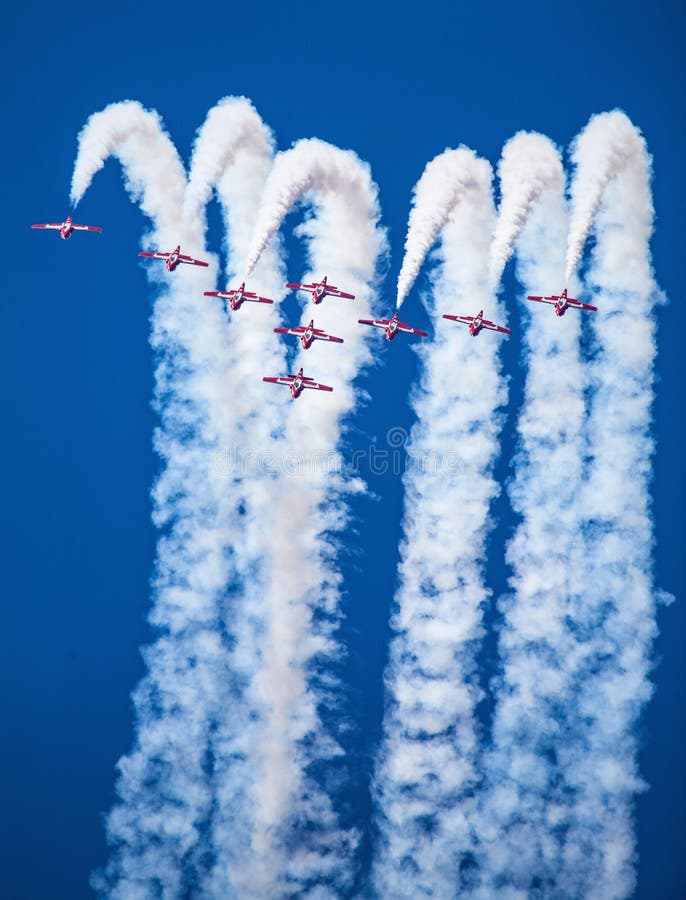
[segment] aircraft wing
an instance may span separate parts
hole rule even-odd
[[[527,299],[529,300],[546,303],[554,304],[560,299],[559,296],[550,296],[546,297],[535,295],[527,295]]]
[[[459,323],[466,324],[470,324],[475,318],[471,316],[464,316],[447,314],[443,314],[442,317],[445,319],[454,321]]]
[[[416,329],[407,324],[408,323],[398,322],[397,324],[398,330],[403,332],[408,333],[414,334],[419,336],[428,337],[428,332],[422,330]]]
[[[151,252],[141,251],[138,255],[142,257],[161,259],[166,259],[171,256],[171,253],[165,252],[159,252],[157,251]]]
[[[591,311],[596,311],[599,309],[597,307],[587,304],[585,304],[577,300],[568,298],[567,301],[568,306],[576,308],[583,309]]]
[[[202,293],[207,296],[217,297],[230,300],[238,294],[238,291],[234,290],[228,291],[206,291]],[[272,304],[274,301],[268,298],[264,298],[252,293],[244,292],[242,299],[245,300],[255,302],[267,303]]]
[[[198,266],[208,267],[208,263],[203,261],[197,260],[189,256],[185,255],[179,254],[179,261],[185,264],[188,264]],[[169,254],[165,254],[165,256],[169,256]]]
[[[376,327],[385,328],[390,324],[390,319],[369,320],[371,319],[358,319],[358,323]]]
[[[303,388],[313,389],[321,391],[333,392],[333,387],[318,383],[308,378],[303,378]]]
[[[302,326],[287,328],[278,327],[273,329],[274,333],[282,334],[297,335],[304,333],[306,327]]]
[[[334,296],[347,299],[356,299],[354,294],[344,292],[337,288],[329,285],[326,285],[326,292]]]
[[[98,226],[94,226],[75,224],[73,222],[71,226],[73,230],[97,232],[101,233],[103,230],[103,228]]]
[[[293,290],[306,290],[310,291],[315,289],[316,285],[312,284],[296,283],[286,283],[286,287]]]
[[[289,385],[295,380],[295,376],[277,376],[279,377],[264,376],[262,380],[265,382],[277,384]]]
[[[487,320],[482,320],[482,327],[486,329],[493,330],[502,333],[507,334],[511,334],[511,330],[505,327],[496,324]]]
[[[58,230],[62,228],[63,223],[49,223],[45,224],[32,224],[30,228],[37,229],[47,229]]]
[[[313,335],[315,339],[338,343],[344,343],[344,340],[342,338],[330,335],[321,329],[313,329]]]

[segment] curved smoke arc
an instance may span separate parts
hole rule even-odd
[[[408,221],[408,231],[405,243],[405,253],[398,278],[397,295],[397,309],[410,290],[429,251],[436,243],[443,228],[448,222],[453,211],[469,191],[478,189],[478,182],[473,181],[473,151],[465,147],[447,149],[427,164],[413,191],[412,205]]]

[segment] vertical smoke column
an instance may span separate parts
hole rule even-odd
[[[637,724],[652,689],[649,677],[652,642],[656,632],[652,552],[653,539],[649,488],[654,440],[651,434],[651,407],[653,400],[653,371],[656,349],[654,308],[660,297],[652,272],[650,246],[654,215],[650,187],[651,165],[643,137],[623,113],[616,111],[593,117],[573,146],[572,223],[581,223],[570,235],[569,261],[577,259],[577,236],[593,228],[596,239],[587,279],[600,312],[593,317],[594,351],[590,364],[591,404],[588,429],[589,465],[583,496],[586,559],[582,604],[584,628],[579,630],[580,676],[575,703],[578,713],[576,738],[559,755],[574,794],[574,811],[567,838],[564,873],[570,896],[621,898],[631,895],[635,884],[634,796],[643,786],[637,767]]]
[[[472,823],[478,843],[479,897],[494,897],[508,887],[528,896],[537,891],[553,895],[559,880],[565,831],[572,816],[558,759],[575,725],[573,701],[576,682],[576,610],[582,588],[583,562],[581,488],[585,450],[584,427],[584,391],[586,382],[580,356],[581,313],[572,309],[559,318],[551,306],[527,304],[524,319],[524,363],[527,369],[523,404],[518,423],[519,440],[515,460],[515,478],[509,489],[512,505],[522,519],[507,549],[512,594],[499,600],[503,620],[499,643],[501,670],[496,682],[492,745],[485,760],[485,778]],[[516,244],[518,277],[525,293],[559,293],[563,288],[568,220],[562,164],[554,145],[542,135],[519,133],[506,145],[498,168],[501,185],[501,208],[491,258],[500,271]]]
[[[165,285],[154,301],[151,342],[156,355],[155,398],[161,421],[155,443],[164,465],[153,493],[155,523],[166,531],[158,544],[152,622],[159,636],[144,652],[148,673],[135,691],[136,731],[134,749],[119,762],[118,803],[108,816],[108,840],[116,847],[105,872],[94,877],[95,888],[113,897],[152,896],[162,888],[165,896],[181,896],[196,885],[207,863],[207,831],[213,809],[211,777],[212,733],[226,715],[231,638],[221,627],[226,588],[234,576],[229,551],[233,524],[222,501],[227,485],[211,465],[227,438],[227,384],[225,327],[219,306],[204,302],[202,290],[211,286],[211,271],[180,268],[166,276],[162,264],[153,263],[148,274]],[[201,219],[184,216],[185,172],[157,116],[134,102],[115,104],[90,119],[81,136],[72,189],[73,200],[78,201],[109,155],[121,161],[129,192],[154,223],[149,245],[169,250],[178,243],[194,256],[203,254],[204,235]]]
[[[467,330],[437,319],[435,340],[421,348],[421,385],[412,400],[417,419],[410,437],[399,589],[393,623],[395,631],[386,678],[388,695],[383,741],[376,776],[377,811],[380,839],[372,875],[378,896],[400,898],[455,896],[461,886],[461,867],[472,849],[468,816],[478,775],[478,732],[474,711],[480,695],[475,659],[482,633],[482,608],[488,596],[482,573],[490,503],[499,490],[492,476],[500,426],[499,407],[506,401],[499,360],[499,337],[488,331],[473,339]],[[495,221],[490,165],[465,148],[447,151],[429,163],[415,190],[398,298],[402,300],[433,241],[440,236],[439,267],[425,305],[434,320],[443,313],[476,314],[482,307],[487,318],[503,319],[488,279],[489,250]]]
[[[525,408],[520,425],[522,439],[512,500],[524,518],[508,550],[515,594],[502,604],[505,622],[501,642],[503,663],[494,722],[494,748],[487,765],[488,785],[475,820],[480,847],[481,883],[476,895],[487,899],[506,890],[571,898],[625,898],[634,888],[633,796],[642,786],[637,769],[635,727],[651,688],[648,679],[650,650],[655,627],[648,483],[653,445],[649,429],[655,347],[653,308],[658,295],[652,275],[649,250],[653,213],[649,187],[650,165],[643,140],[622,112],[594,117],[575,143],[566,275],[571,278],[592,228],[597,241],[588,278],[599,312],[585,319],[595,338],[584,376],[579,369],[573,311],[554,324],[568,326],[555,345],[530,327],[526,337],[531,349]],[[538,293],[548,290],[539,279],[559,278],[563,212],[542,204],[522,237],[519,248],[521,281]],[[584,433],[581,423],[583,390],[590,391],[590,416]],[[546,260],[557,262],[546,272]]]
[[[307,297],[301,320],[304,325],[313,317],[317,326],[344,338],[344,346],[315,344],[309,351],[298,350],[290,372],[303,365],[306,374],[334,387],[334,393],[307,392],[294,403],[284,388],[273,388],[288,411],[283,447],[283,463],[273,488],[271,514],[262,534],[267,560],[266,603],[269,609],[268,626],[261,642],[264,665],[254,683],[254,698],[261,711],[261,751],[256,755],[255,824],[252,856],[246,860],[242,892],[265,896],[293,895],[324,883],[334,896],[343,896],[352,884],[357,833],[340,823],[331,801],[311,775],[312,770],[323,770],[342,753],[334,737],[322,728],[317,705],[335,701],[336,687],[331,688],[332,666],[340,652],[335,641],[335,628],[340,617],[335,535],[345,523],[345,496],[362,488],[359,481],[338,472],[338,448],[344,416],[352,410],[355,400],[353,380],[370,358],[367,333],[357,325],[357,317],[370,315],[377,261],[386,244],[380,227],[377,191],[367,167],[352,153],[313,139],[298,142],[292,149],[277,156],[264,196],[246,266],[251,272],[268,242],[290,210],[303,200],[313,212],[298,230],[307,240],[311,271],[302,277],[307,281],[328,275],[330,281],[357,296],[354,301],[329,297],[315,308]]]
[[[207,709],[201,699],[208,672],[221,649],[209,626],[212,603],[208,582],[214,580],[209,554],[199,535],[190,533],[184,508],[197,502],[188,496],[193,450],[182,436],[186,431],[201,432],[207,416],[203,405],[188,402],[186,372],[193,372],[198,358],[182,335],[190,324],[189,338],[195,334],[185,297],[195,284],[202,294],[203,273],[185,273],[180,267],[157,298],[153,315],[151,343],[158,354],[155,394],[162,423],[156,437],[157,448],[166,463],[154,493],[156,524],[162,527],[176,515],[176,522],[159,544],[155,581],[156,602],[150,617],[162,634],[144,653],[148,673],[133,694],[137,731],[133,750],[119,762],[120,776],[117,785],[119,801],[107,818],[108,840],[115,848],[106,870],[94,878],[95,887],[113,897],[149,896],[160,882],[171,895],[182,893],[197,850],[198,825],[206,817],[210,801],[203,770]],[[91,117],[81,134],[72,184],[72,200],[77,203],[109,156],[114,156],[122,163],[128,192],[154,224],[150,245],[170,249],[181,241],[187,251],[198,253],[202,248],[201,236],[178,232],[186,178],[183,166],[157,115],[132,102],[114,104]],[[187,580],[180,576],[180,567],[196,570]],[[157,270],[149,275],[162,281]]]
[[[283,297],[285,276],[278,236],[270,240],[246,288],[275,300],[274,306],[245,302],[238,311],[226,310],[226,325],[222,328],[224,376],[214,412],[221,435],[221,449],[214,455],[212,477],[217,480],[217,516],[228,532],[226,554],[232,567],[229,591],[219,605],[220,629],[230,637],[226,670],[215,691],[221,699],[221,711],[212,726],[210,745],[213,806],[210,829],[213,864],[203,883],[208,896],[234,896],[250,846],[253,807],[250,792],[255,773],[255,754],[259,751],[255,709],[248,689],[261,665],[260,636],[268,626],[269,607],[265,602],[264,532],[271,515],[273,480],[260,462],[275,451],[285,420],[283,398],[267,390],[260,380],[266,371],[282,371],[285,365],[285,347],[273,334],[273,328],[281,323],[279,300]],[[185,217],[206,231],[205,207],[216,192],[225,225],[227,271],[218,288],[237,287],[265,184],[273,163],[274,139],[248,99],[231,97],[223,99],[209,112],[195,142],[184,206]],[[223,306],[225,301],[199,297],[198,302]]]

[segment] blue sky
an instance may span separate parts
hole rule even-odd
[[[684,8],[677,3],[581,3],[557,8],[543,2],[469,7],[431,2],[409,9],[376,3],[265,5],[255,9],[170,3],[151,11],[124,1],[114,13],[79,1],[67,5],[45,4],[8,11],[2,37],[6,277],[2,314],[5,429],[0,451],[5,482],[2,552],[5,579],[2,666],[4,738],[2,742],[3,856],[0,894],[15,898],[89,897],[88,874],[107,858],[101,816],[113,804],[114,763],[132,744],[130,692],[144,671],[138,648],[152,637],[146,621],[155,544],[148,493],[158,465],[152,450],[152,361],[148,344],[149,288],[136,256],[145,220],[124,194],[118,165],[107,165],[79,207],[79,218],[105,227],[105,234],[66,242],[28,230],[30,222],[56,220],[65,215],[77,134],[90,114],[117,100],[136,99],[158,111],[184,159],[208,109],[223,95],[244,94],[251,99],[283,149],[301,137],[315,136],[355,151],[371,164],[392,249],[383,294],[391,307],[413,186],[427,161],[446,147],[465,143],[496,164],[504,142],[520,129],[539,130],[565,148],[593,113],[620,106],[642,130],[654,159],[657,221],[653,249],[657,280],[671,300],[660,312],[655,429],[658,444],[654,486],[656,583],[679,597],[683,594],[682,346],[684,323],[679,262],[685,238]],[[655,695],[642,722],[642,770],[652,789],[638,800],[639,898],[676,897],[686,893],[686,803],[684,711],[683,604],[660,609]],[[380,730],[381,684],[403,496],[398,478],[374,481],[375,496],[356,505],[357,525],[342,554],[351,638],[350,680],[368,698],[359,713],[360,755],[366,758]],[[398,343],[364,382],[374,397],[355,423],[361,434],[412,423],[406,397],[417,367],[412,350]],[[516,337],[504,351],[513,394],[498,473],[505,480],[521,383]],[[497,561],[512,524],[503,500],[490,546]],[[495,561],[489,563],[489,584],[496,594],[506,588],[507,571]],[[421,328],[424,316],[415,289],[406,303],[407,318]],[[361,787],[357,812],[363,819],[368,801]],[[302,250],[293,246],[294,278]]]

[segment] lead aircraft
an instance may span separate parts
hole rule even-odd
[[[492,330],[506,334],[511,334],[511,330],[503,326],[498,325],[490,321],[483,318],[483,309],[475,316],[467,316],[443,314],[443,318],[449,320],[468,325],[471,336],[477,336],[482,329]]]
[[[307,326],[301,326],[290,328],[274,328],[275,333],[299,336],[303,350],[307,350],[312,344],[316,340],[340,343],[344,342],[342,338],[331,335],[320,329],[314,327],[314,321],[312,319]]]
[[[398,320],[398,314],[396,311],[391,319],[358,319],[358,323],[385,329],[385,336],[388,341],[391,341],[401,332],[413,334],[424,337],[428,337],[428,332],[414,328],[407,324]]]
[[[269,383],[289,385],[292,399],[297,399],[304,389],[310,389],[331,392],[333,391],[333,387],[318,383],[303,375],[303,368],[301,367],[296,375],[272,377],[265,376],[262,380]]]
[[[71,215],[66,218],[64,222],[58,223],[34,224],[30,227],[34,229],[40,229],[55,230],[59,231],[59,237],[67,241],[75,231],[86,231],[102,233],[102,227],[77,224],[73,222]]]
[[[238,310],[244,301],[248,301],[260,303],[273,304],[273,300],[268,298],[259,296],[255,293],[251,292],[245,290],[245,282],[243,282],[238,289],[230,289],[226,291],[205,291],[204,296],[219,297],[228,301],[230,308],[234,311]]]
[[[287,283],[286,287],[293,290],[301,290],[310,292],[312,294],[313,302],[317,304],[321,303],[325,296],[331,296],[349,299],[355,299],[355,295],[344,292],[335,286],[327,283],[327,276],[324,276],[321,282],[305,283]]]
[[[567,288],[565,288],[561,295],[540,296],[536,295],[528,295],[526,299],[530,300],[554,305],[554,311],[557,316],[563,316],[568,308],[582,309],[589,311],[597,311],[597,307],[587,304],[582,303],[576,299],[568,297]]]
[[[209,263],[198,260],[180,253],[180,245],[178,245],[172,252],[162,252],[158,251],[148,252],[139,252],[139,256],[148,258],[163,259],[169,272],[173,272],[179,264],[186,264],[207,267]]]

